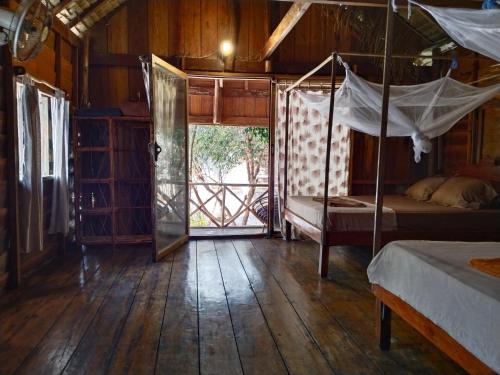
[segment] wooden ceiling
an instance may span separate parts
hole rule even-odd
[[[89,30],[98,22],[128,0],[45,0],[52,4],[55,16],[75,34],[80,37]],[[263,49],[261,58],[265,59],[269,57],[288,33],[313,3],[330,4],[334,6],[386,7],[387,0],[273,0],[277,1],[286,1],[294,3],[289,12],[283,19],[269,39]],[[405,21],[418,32],[431,45],[439,46],[441,44],[449,42],[449,38],[435,22],[424,12],[419,9],[415,9],[413,18]],[[438,6],[448,6],[478,8],[483,0],[429,0],[423,2]],[[398,7],[400,5],[399,15],[406,20],[406,12],[407,0],[397,0]],[[177,0],[164,0],[168,1],[179,1]]]
[[[70,29],[76,36],[81,36],[90,29],[100,20],[115,10],[127,0],[46,0],[52,4],[54,15]]]

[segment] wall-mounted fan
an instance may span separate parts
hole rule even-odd
[[[9,44],[13,57],[21,61],[24,61],[35,57],[40,51],[49,34],[52,24],[52,13],[50,4],[46,4],[46,1],[40,0],[22,0],[15,12],[4,8],[0,8],[0,26],[2,30],[0,33],[0,45]]]

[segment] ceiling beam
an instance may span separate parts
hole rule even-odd
[[[56,15],[62,11],[72,0],[61,0],[57,5],[53,7],[53,14]]]
[[[351,6],[370,7],[387,8],[387,0],[308,0],[308,2],[315,4],[319,4]],[[421,3],[423,3],[434,6],[450,7],[471,8],[480,8],[480,4],[482,3],[482,0],[435,0],[431,1],[425,0]],[[398,6],[407,6],[408,2],[405,0],[397,0],[396,2]],[[272,0],[274,1],[289,2],[294,0]]]
[[[276,49],[279,45],[289,33],[305,13],[312,3],[311,1],[306,1],[296,0],[292,5],[281,21],[266,42],[262,51],[261,56],[261,61],[266,60]]]
[[[96,2],[88,7],[80,14],[68,23],[67,25],[69,29],[73,28],[76,25],[82,21],[89,15],[93,12],[100,6],[106,2],[104,1],[96,1]]]

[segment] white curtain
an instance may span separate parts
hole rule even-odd
[[[27,253],[35,251],[41,251],[43,248],[43,190],[42,192],[40,125],[39,96],[37,88],[27,81],[22,85],[18,85],[17,95],[18,123],[18,135],[19,181],[19,219],[20,243],[21,251]]]
[[[50,99],[51,109],[53,164],[53,181],[52,204],[49,231],[50,234],[60,233],[66,235],[69,229],[69,194],[68,181],[69,135],[69,102],[64,100],[64,93],[58,93]]]
[[[450,36],[457,43],[466,48],[482,54],[500,62],[500,9],[483,9],[479,10],[454,8],[437,7],[421,4],[411,1],[411,2],[428,11],[437,22]]]
[[[326,144],[328,125],[328,117],[321,116],[320,112],[309,106],[303,100],[303,95],[312,98],[330,97],[330,93],[325,91],[308,91],[294,90],[290,93],[289,114],[288,171],[288,196],[324,196],[324,187]],[[344,196],[348,194],[348,181],[350,150],[350,144],[349,129],[340,125],[334,125],[332,135],[329,184],[329,196]],[[276,136],[277,147],[276,158],[278,189],[280,196],[279,202],[281,219],[283,217],[284,183],[284,175],[286,107],[286,93],[279,89],[277,101]],[[283,231],[283,219],[280,220]]]
[[[389,112],[387,136],[392,137],[411,137],[414,143],[415,161],[420,161],[421,152],[430,152],[431,146],[429,139],[437,137],[445,133],[463,117],[467,114],[495,96],[500,92],[500,84],[482,88],[476,87],[458,82],[448,76],[428,83],[416,85],[390,87]],[[379,84],[372,83],[357,76],[346,67],[346,77],[340,88],[335,92],[334,125],[342,125],[373,136],[378,136],[380,130],[383,86]],[[300,97],[303,103],[303,107],[317,110],[325,121],[328,117],[330,100],[329,93],[321,95],[301,92]]]

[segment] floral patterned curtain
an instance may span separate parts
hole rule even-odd
[[[288,196],[324,196],[324,183],[326,144],[328,121],[324,119],[317,110],[306,107],[296,89],[290,93],[289,112],[288,172]],[[348,181],[350,150],[349,128],[334,123],[333,129],[331,153],[329,191],[329,196],[344,196],[348,194]],[[286,95],[285,91],[280,89],[277,95],[276,128],[276,143],[277,147],[276,158],[277,181],[279,194],[280,220],[282,232],[284,232],[283,204],[284,200],[284,167],[285,151]],[[308,91],[308,93],[316,93],[320,95],[324,93],[323,91]]]

